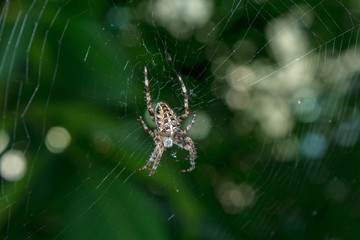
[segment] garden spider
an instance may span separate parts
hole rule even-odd
[[[190,156],[190,157],[185,159],[190,161],[190,168],[180,171],[183,172],[189,172],[195,169],[195,160],[197,156],[194,144],[191,138],[186,136],[185,135],[195,123],[196,113],[193,114],[192,120],[185,130],[180,130],[180,122],[188,117],[189,113],[188,100],[188,94],[182,78],[178,75],[178,78],[181,84],[182,90],[184,97],[184,104],[185,110],[184,114],[179,117],[176,116],[174,112],[166,103],[162,102],[157,103],[155,110],[155,115],[151,104],[151,100],[149,86],[149,81],[147,75],[146,65],[144,69],[146,98],[148,111],[157,128],[152,132],[146,125],[141,116],[139,120],[142,124],[145,131],[149,133],[153,138],[156,146],[150,158],[144,167],[140,168],[139,171],[146,169],[153,163],[153,166],[149,176],[152,176],[155,172],[160,162],[162,155],[166,148],[170,148],[174,144],[188,151]]]

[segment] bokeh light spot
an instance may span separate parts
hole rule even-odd
[[[226,102],[230,108],[234,109],[235,110],[241,110],[246,108],[248,103],[249,103],[250,99],[249,99],[250,97],[247,91],[238,91],[233,89],[229,89],[226,93],[225,96]]]
[[[254,73],[252,68],[244,66],[230,66],[227,70],[227,81],[231,87],[237,90],[242,91],[247,90],[250,88],[250,84],[256,80],[256,78],[255,73]]]
[[[154,8],[150,10],[155,12],[155,16],[160,22],[164,26],[176,37],[187,36],[192,29],[201,27],[208,22],[212,14],[213,6],[214,5],[212,0],[157,0],[154,4]]]
[[[24,176],[26,169],[26,160],[24,155],[21,151],[17,150],[11,150],[3,154],[0,160],[0,173],[3,178],[8,181],[15,181],[19,180]]]
[[[297,119],[304,122],[312,122],[319,118],[320,112],[319,107],[317,101],[317,94],[314,90],[307,88],[302,88],[297,91],[294,94],[291,101],[293,110]]]
[[[359,137],[360,129],[359,119],[357,122],[344,122],[340,124],[337,130],[336,138],[336,142],[341,146],[346,147],[351,147],[355,145],[358,141]]]
[[[202,111],[198,111],[196,116],[196,120],[194,125],[189,131],[189,136],[190,136],[196,139],[202,139],[206,138],[209,133],[211,129],[212,122],[210,117],[206,112]],[[184,126],[186,126],[190,123],[191,119],[190,115],[187,120],[186,122],[185,120]]]
[[[70,144],[71,138],[71,137],[69,133],[64,127],[57,126],[52,128],[51,128],[46,135],[45,144],[49,151],[55,153],[60,153],[64,151],[68,146]]]
[[[247,207],[252,204],[255,200],[255,192],[252,187],[246,184],[242,184],[238,185],[232,182],[225,181],[220,184],[216,190],[217,197],[225,211],[229,213],[234,214],[240,212],[242,209]]]
[[[120,30],[122,30],[127,29],[130,25],[132,17],[131,11],[127,8],[126,8],[118,6],[110,8],[106,14],[106,18],[110,27]]]
[[[274,138],[286,136],[286,135],[292,128],[294,124],[290,114],[290,110],[288,106],[281,98],[277,98],[273,96],[262,96],[255,99],[253,103],[248,110],[257,119],[258,119],[261,126],[262,131],[265,136]]]
[[[308,132],[301,140],[301,153],[305,156],[311,159],[317,159],[322,158],[326,151],[328,146],[326,138],[322,135],[318,133],[312,132]]]

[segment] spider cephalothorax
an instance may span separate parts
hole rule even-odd
[[[173,110],[164,102],[157,103],[154,114],[151,104],[151,100],[149,87],[149,83],[147,75],[147,70],[146,66],[144,70],[145,76],[145,84],[147,107],[152,120],[156,125],[157,129],[153,131],[149,130],[142,118],[139,119],[141,122],[144,128],[154,139],[156,146],[150,158],[145,166],[138,170],[143,170],[149,167],[153,162],[153,166],[149,176],[152,176],[155,172],[165,149],[172,147],[174,143],[181,148],[189,151],[190,168],[185,170],[181,170],[181,172],[188,172],[194,170],[195,168],[196,150],[193,141],[185,135],[194,124],[195,122],[196,113],[193,114],[193,119],[184,131],[180,129],[180,122],[188,117],[189,113],[187,91],[182,78],[178,76],[179,81],[180,81],[184,98],[185,113],[179,117],[177,117]]]

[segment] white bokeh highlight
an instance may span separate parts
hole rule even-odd
[[[179,36],[179,33],[187,35],[192,29],[201,27],[205,25],[210,19],[212,15],[213,6],[214,4],[212,0],[157,0],[154,4],[154,9],[150,10],[154,12],[154,15],[160,23],[164,26],[175,36]]]
[[[21,151],[17,150],[11,150],[5,153],[4,153],[0,160],[0,173],[2,178],[8,181],[17,181],[21,179],[25,175],[26,169],[26,159],[24,155]]]
[[[69,132],[65,128],[60,126],[55,126],[57,127],[52,127],[48,132],[45,139],[45,144],[48,150],[53,153],[60,153],[64,151],[69,145],[71,141],[71,136]]]

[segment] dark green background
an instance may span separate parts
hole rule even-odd
[[[1,1],[2,16],[1,25],[0,59],[3,63],[0,75],[1,107],[3,116],[0,125],[10,136],[9,149],[20,149],[27,156],[27,171],[23,179],[14,183],[1,179],[0,214],[0,238],[5,239],[360,239],[359,143],[349,149],[333,144],[334,130],[325,120],[307,123],[297,122],[291,135],[300,136],[309,130],[320,129],[329,140],[328,152],[315,164],[310,164],[300,153],[294,161],[284,162],[278,161],[274,148],[276,140],[262,138],[254,128],[239,136],[234,129],[235,115],[245,117],[246,113],[231,111],[222,97],[227,86],[219,75],[214,75],[205,50],[207,43],[199,43],[193,35],[186,39],[176,39],[164,27],[146,20],[152,17],[145,9],[156,1],[50,1],[46,5],[41,1]],[[239,1],[215,1],[211,22],[219,26],[211,38],[231,46],[243,36],[248,36],[259,50],[268,44],[264,28],[277,18],[289,13],[299,3],[307,5],[315,18],[311,26],[303,27],[308,34],[306,45],[317,55],[331,52],[335,55],[358,43],[359,21],[359,5],[355,1],[260,1],[244,1],[235,9]],[[137,119],[145,113],[143,67],[148,66],[154,100],[166,100],[180,114],[183,99],[175,75],[182,74],[190,91],[190,110],[207,112],[212,121],[210,134],[204,139],[194,139],[198,151],[197,168],[192,173],[180,174],[179,170],[187,167],[187,161],[176,161],[171,155],[175,150],[167,150],[155,175],[148,178],[148,171],[140,172],[136,170],[145,164],[154,148],[151,138],[145,133]],[[216,195],[219,184],[227,181],[238,184],[247,183],[255,192],[256,200],[240,212],[232,213],[225,211]],[[359,77],[356,73],[352,78],[352,90],[348,94],[328,97],[329,90],[323,90],[322,102],[335,101],[339,106],[333,111],[337,124],[358,109]],[[65,127],[72,135],[71,145],[61,154],[50,153],[44,143],[47,130],[58,125]],[[137,31],[112,28],[106,20],[106,12],[114,6],[127,9],[130,16],[123,24],[132,24]],[[340,179],[347,184],[348,197],[341,201],[333,201],[324,194],[327,184],[335,179]],[[263,58],[278,66],[275,56],[266,47],[254,57]],[[315,185],[308,176],[316,177],[323,167],[329,170],[326,180]],[[186,152],[177,150],[177,159],[184,159]],[[100,134],[100,141],[93,143],[95,134]],[[19,31],[26,16],[24,28]],[[9,100],[4,103],[6,93]],[[38,19],[44,6],[43,15]]]

